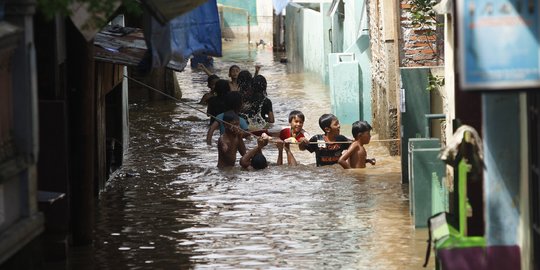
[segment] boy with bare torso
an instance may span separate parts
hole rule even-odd
[[[355,140],[349,147],[345,153],[339,158],[338,162],[342,167],[346,169],[353,168],[366,168],[366,162],[375,165],[375,159],[367,159],[367,153],[364,147],[364,145],[369,143],[371,138],[370,132],[372,128],[366,121],[355,121],[352,126],[352,134]]]
[[[236,161],[236,155],[237,151],[242,157],[246,152],[246,148],[242,137],[243,133],[239,127],[239,116],[232,111],[228,111],[224,113],[223,120],[226,124],[225,125],[225,132],[219,137],[218,142],[218,168],[233,167]]]

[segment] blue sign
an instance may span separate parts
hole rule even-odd
[[[458,0],[458,8],[460,75],[461,84],[464,90],[515,89],[534,87],[540,87],[540,61],[538,0]]]

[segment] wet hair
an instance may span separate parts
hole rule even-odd
[[[372,128],[367,121],[357,121],[352,124],[352,132],[353,138],[356,138],[358,134],[372,130]]]
[[[239,120],[239,116],[234,112],[232,111],[228,111],[224,113],[223,117],[223,121],[228,123],[232,123],[233,121],[237,121]]]
[[[267,161],[265,157],[262,153],[258,153],[254,155],[251,160],[251,165],[254,169],[258,170],[266,168],[268,165]]]
[[[252,88],[254,93],[265,93],[266,91],[267,86],[267,82],[264,76],[260,75],[255,75],[257,76],[253,77],[252,84]]]
[[[236,91],[231,91],[226,94],[224,100],[227,110],[240,111],[240,110],[242,106],[242,97],[240,93]]]
[[[225,96],[229,91],[230,93],[230,86],[228,81],[226,80],[220,79],[216,82],[214,90],[215,91],[217,96]]]
[[[237,65],[231,65],[229,69],[229,74],[232,70],[232,69],[236,68],[240,69],[241,68]]]
[[[211,83],[213,80],[220,79],[219,76],[215,75],[216,74],[213,74],[209,75],[207,79],[207,83]]]
[[[288,119],[289,119],[289,123],[291,123],[294,118],[296,117],[300,118],[303,122],[305,121],[305,117],[303,113],[302,112],[297,110],[294,110],[290,112]]]
[[[319,119],[319,125],[322,130],[325,131],[325,128],[330,127],[333,120],[338,120],[338,119],[335,115],[331,114],[323,114]]]
[[[238,75],[237,82],[240,87],[244,85],[249,85],[251,84],[253,79],[252,75],[249,71],[245,70],[241,70]]]

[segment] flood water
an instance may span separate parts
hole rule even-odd
[[[130,148],[122,169],[102,193],[97,208],[92,264],[71,262],[72,269],[364,269],[422,269],[426,245],[426,231],[415,230],[409,215],[407,187],[400,184],[400,158],[389,156],[382,142],[373,142],[366,146],[368,156],[377,158],[377,165],[359,170],[343,170],[339,165],[331,167],[316,167],[314,154],[292,149],[301,166],[273,166],[261,171],[248,171],[237,168],[222,171],[217,168],[216,132],[212,146],[206,146],[207,116],[185,105],[185,103],[205,111],[206,107],[196,104],[206,91],[206,74],[188,68],[178,75],[183,94],[182,101],[167,100],[130,105]],[[248,51],[246,46],[224,44],[224,57],[215,60],[215,72],[223,78],[227,78],[228,66],[235,64],[254,73],[254,64],[262,65],[261,73],[268,81],[268,94],[273,103],[277,126],[287,126],[287,114],[294,109],[301,110],[306,116],[305,129],[311,134],[321,133],[317,117],[330,111],[329,91],[319,78],[308,74],[287,74],[287,65],[279,62],[280,55],[274,55],[270,48],[259,48]],[[268,145],[264,150],[269,161],[275,163],[277,152],[275,146]],[[350,126],[342,125],[341,134],[351,138]],[[248,148],[255,146],[255,140],[245,142]]]

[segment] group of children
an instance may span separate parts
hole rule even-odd
[[[310,137],[303,129],[305,118],[303,113],[296,110],[289,113],[289,126],[278,131],[269,131],[260,127],[255,130],[250,125],[254,115],[258,115],[267,122],[275,122],[270,103],[270,114],[261,112],[266,100],[266,81],[262,76],[257,74],[261,67],[256,67],[256,76],[251,79],[242,80],[242,72],[237,66],[233,66],[228,70],[232,81],[221,80],[202,66],[201,68],[208,74],[208,86],[212,89],[210,98],[203,96],[201,103],[206,102],[211,120],[206,139],[207,144],[211,144],[214,132],[219,128],[221,134],[217,142],[219,168],[232,167],[236,164],[237,153],[241,154],[240,165],[244,168],[262,169],[267,167],[268,163],[262,151],[268,143],[275,143],[278,149],[278,158],[276,164],[283,165],[283,150],[285,150],[288,165],[295,166],[297,162],[290,148],[290,144],[298,144],[299,150],[306,150],[311,153],[315,152],[317,166],[332,165],[338,163],[344,168],[365,168],[367,163],[375,165],[375,159],[368,159],[364,145],[370,143],[372,127],[365,121],[356,121],[352,126],[353,141],[340,134],[340,122],[334,114],[323,114],[319,119],[319,125],[324,133]],[[244,138],[252,135],[257,136],[257,146],[250,150],[245,149]],[[247,102],[251,104],[250,109],[256,108],[247,118],[241,115],[247,111],[243,105]],[[256,80],[259,75],[262,79]]]

